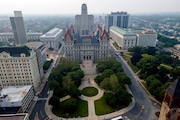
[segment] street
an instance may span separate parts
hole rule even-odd
[[[134,99],[135,97],[135,103],[136,101],[134,108],[130,111],[124,114],[123,116],[127,116],[129,119],[134,120],[157,120],[157,117],[155,116],[155,112],[159,109],[155,107],[153,103],[150,99],[149,97],[139,84],[137,80],[136,79],[137,77],[131,69],[127,63],[120,55],[116,55],[116,50],[115,52],[112,48],[111,50],[111,54],[112,54],[116,57],[117,61],[121,63],[125,72],[129,77],[130,78],[132,83],[129,87],[131,90],[133,94]]]

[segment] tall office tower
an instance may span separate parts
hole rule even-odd
[[[108,14],[105,18],[105,25],[106,31],[110,32],[109,31],[110,27],[113,26],[117,26],[121,28],[127,28],[128,26],[129,16],[130,15],[126,13],[128,12],[111,12],[111,14]]]
[[[80,36],[93,35],[94,25],[94,16],[92,15],[88,15],[87,9],[87,5],[86,4],[82,4],[81,11],[81,15],[76,15],[75,18],[75,28],[76,32],[78,32]]]
[[[24,23],[21,11],[14,11],[14,15],[16,15],[14,17],[10,17],[10,21],[12,26],[15,42],[15,45],[19,45],[27,43],[27,38],[25,29],[24,24]]]

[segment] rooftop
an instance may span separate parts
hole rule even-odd
[[[130,30],[120,29],[122,28],[115,26],[111,26],[113,27],[109,28],[123,35],[135,35],[134,31]]]
[[[15,102],[22,101],[22,100],[27,93],[30,89],[32,86],[30,85],[26,86],[15,86],[17,87],[12,86],[4,88],[0,91],[0,93],[1,97],[0,95],[1,99],[4,95],[8,95],[9,98],[7,102]]]
[[[20,57],[22,53],[26,55],[26,57],[30,56],[30,49],[26,46],[1,46],[0,49],[0,54],[2,52],[6,52],[10,54],[11,56],[16,57]]]
[[[58,28],[54,28],[52,29],[46,33],[39,37],[42,37],[40,38],[47,37],[56,37],[59,33],[63,32],[63,30]]]
[[[25,44],[27,45],[26,46],[30,48],[31,49],[36,48],[36,49],[40,47],[40,46],[44,44],[41,42],[29,42]]]
[[[85,36],[87,37],[81,37],[75,40],[75,44],[82,44],[85,39],[90,40],[92,44],[93,43],[99,43],[99,40],[97,38],[89,36]]]
[[[174,81],[166,90],[166,92],[170,94],[171,96],[176,97],[180,97],[180,79],[178,79]]]
[[[0,107],[0,116],[1,114],[16,114],[19,110],[21,107],[19,106],[17,107]],[[1,120],[1,115],[0,118],[0,120]]]
[[[111,14],[126,14],[128,13],[123,11],[119,12],[120,11],[116,12],[111,12]]]
[[[8,114],[0,115],[0,120],[26,120],[28,116],[28,114],[26,113],[22,113],[18,114]]]

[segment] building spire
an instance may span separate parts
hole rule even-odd
[[[81,11],[81,15],[87,15],[88,14],[87,11],[87,5],[86,4],[82,4]]]

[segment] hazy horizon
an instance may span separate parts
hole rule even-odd
[[[13,11],[18,10],[22,11],[23,15],[51,15],[49,14],[56,15],[71,15],[80,14],[81,12],[81,6],[83,3],[87,4],[88,10],[88,14],[110,14],[111,12],[124,11],[128,12],[130,14],[144,14],[173,13],[179,13],[180,11],[180,0],[153,0],[149,1],[143,0],[136,0],[132,1],[122,0],[115,0],[111,1],[107,0],[101,0],[97,1],[93,0],[73,0],[75,1],[69,0],[64,1],[60,0],[25,0],[13,0],[15,1],[8,0],[4,0],[6,1],[1,1],[0,8],[0,15],[13,15]]]

